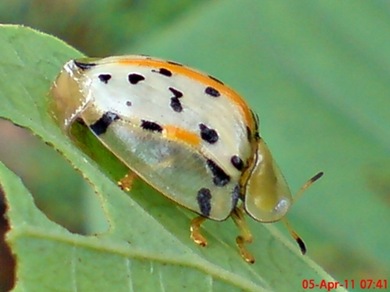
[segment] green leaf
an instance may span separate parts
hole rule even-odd
[[[224,291],[228,290],[275,291],[301,290],[303,279],[334,281],[307,257],[300,255],[296,246],[281,236],[275,227],[258,224],[254,231],[255,243],[248,247],[257,259],[257,264],[247,265],[238,254],[234,241],[237,232],[231,221],[205,223],[204,234],[209,240],[209,247],[199,248],[189,238],[189,221],[195,215],[177,206],[141,182],[137,182],[130,196],[120,190],[102,167],[83,153],[63,135],[50,117],[47,93],[56,75],[66,60],[82,55],[57,39],[24,27],[2,25],[0,29],[0,42],[2,49],[0,53],[0,116],[30,130],[48,144],[52,145],[70,161],[91,184],[96,192],[109,224],[109,229],[96,235],[83,235],[71,233],[65,228],[50,220],[35,206],[31,196],[18,178],[1,164],[0,169],[0,180],[8,207],[7,215],[11,228],[6,238],[17,260],[17,278],[16,291],[35,290],[126,291],[131,290],[138,291],[146,285],[150,291],[163,290],[171,291],[185,288],[189,291]]]

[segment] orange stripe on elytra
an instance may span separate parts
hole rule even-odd
[[[163,133],[164,137],[170,140],[184,142],[192,146],[199,146],[201,142],[200,136],[194,133],[172,125],[165,125],[164,128]]]
[[[239,107],[244,117],[246,123],[251,129],[255,129],[255,122],[253,118],[252,114],[246,102],[242,99],[240,95],[232,89],[212,79],[206,74],[200,72],[189,68],[185,66],[167,62],[162,60],[144,58],[140,59],[132,58],[123,58],[118,61],[118,64],[127,65],[144,66],[148,66],[158,68],[164,68],[169,70],[175,73],[184,75],[188,77],[204,84],[207,86],[211,86],[217,90],[223,95],[224,95]]]

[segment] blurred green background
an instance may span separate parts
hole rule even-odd
[[[390,1],[271,1],[254,0],[234,1],[147,0],[130,1],[118,0],[103,1],[83,0],[52,1],[43,0],[0,1],[0,22],[26,25],[58,37],[89,56],[101,56],[144,53],[181,62],[210,73],[242,93],[260,117],[261,131],[294,192],[307,179],[321,169],[326,175],[294,207],[289,217],[308,245],[310,256],[338,280],[384,279],[390,274],[390,236],[388,230],[390,219],[390,42]],[[98,206],[96,212],[86,213],[85,205],[96,204],[86,184],[56,152],[25,131],[4,121],[0,121],[0,159],[19,175],[34,195],[36,203],[49,217],[76,232],[89,232],[86,221],[101,216]]]

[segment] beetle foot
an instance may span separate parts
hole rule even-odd
[[[117,182],[117,185],[123,190],[127,192],[129,192],[131,189],[134,181],[136,177],[136,174],[132,172],[128,172],[124,177]]]
[[[201,234],[200,229],[201,224],[207,219],[205,218],[200,216],[195,218],[191,221],[190,229],[191,235],[191,239],[197,244],[203,247],[206,246],[207,246],[207,241],[203,235]]]
[[[248,263],[252,264],[255,262],[255,258],[253,256],[245,247],[245,243],[249,243],[252,242],[252,238],[248,239],[244,239],[241,235],[236,238],[236,242],[241,255],[244,260]]]

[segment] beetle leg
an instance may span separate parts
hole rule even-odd
[[[195,217],[197,218],[192,219],[190,227],[191,237],[192,240],[197,244],[204,247],[205,246],[207,245],[207,241],[203,235],[201,234],[200,229],[201,225],[207,218],[201,216]]]
[[[241,208],[235,208],[232,213],[231,215],[234,222],[238,228],[240,232],[240,234],[236,239],[236,243],[239,249],[241,255],[244,259],[246,262],[251,263],[251,264],[255,262],[255,260],[251,253],[246,249],[245,244],[249,244],[253,241],[253,237],[245,220],[244,215],[244,214]]]
[[[137,176],[134,172],[130,171],[124,176],[124,177],[117,182],[117,184],[122,190],[127,191],[127,192],[131,190],[132,186],[134,181]]]

